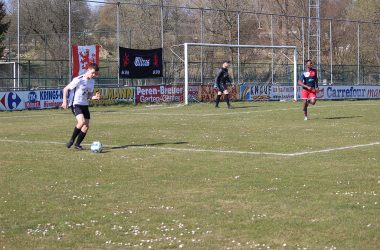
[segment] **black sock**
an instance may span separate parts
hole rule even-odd
[[[226,96],[225,94],[225,99],[227,103],[228,106],[230,106],[229,95],[228,93]]]
[[[308,102],[307,102],[304,107],[303,109],[304,115],[306,118],[308,115]]]
[[[75,126],[73,133],[72,132],[72,136],[70,140],[70,141],[74,142],[76,138],[81,130],[76,127]]]
[[[81,143],[84,139],[86,135],[87,134],[81,131],[80,132],[79,134],[75,145],[80,145]]]
[[[216,101],[216,105],[214,106],[218,106],[221,98],[221,95],[217,95]]]

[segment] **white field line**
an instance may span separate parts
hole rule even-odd
[[[234,154],[257,155],[265,155],[282,156],[286,156],[291,157],[312,154],[327,153],[336,151],[349,150],[357,148],[368,147],[373,146],[380,145],[380,141],[370,143],[347,146],[332,148],[328,148],[319,150],[311,151],[307,151],[291,153],[262,152],[248,151],[225,150],[207,149],[183,148],[166,147],[152,146],[135,146],[131,145],[125,148],[142,149],[150,149],[170,151],[198,152],[214,153],[227,154]],[[4,139],[0,139],[0,142],[15,143],[41,144],[65,145],[66,144],[61,142],[43,141],[36,141],[18,140]],[[109,148],[116,147],[120,147],[116,145],[103,145]],[[89,144],[82,144],[87,146],[91,144]]]
[[[164,107],[160,107],[156,108],[152,106],[147,106],[146,108],[135,110],[120,111],[112,112],[98,112],[94,114],[95,117],[97,113],[98,114],[106,115],[119,114],[142,115],[157,116],[188,116],[199,117],[216,116],[235,115],[255,113],[274,112],[279,111],[300,110],[302,106],[291,108],[272,109],[264,110],[258,110],[244,111],[240,112],[235,109],[234,111],[213,113],[200,114],[192,113],[171,113],[149,112],[141,112],[139,111],[149,110],[153,111],[158,110],[171,109],[183,107],[183,105],[175,105],[177,106]],[[71,111],[66,113],[59,113],[34,115],[6,116],[0,116],[0,119],[21,118],[46,117],[50,116],[67,115],[71,115]],[[334,107],[360,106],[380,106],[379,104],[371,104],[359,103],[361,104],[337,105],[319,105],[311,107],[314,109]],[[256,109],[255,106],[251,108]]]
[[[161,105],[153,106],[147,106],[144,108],[143,108],[136,110],[120,111],[114,112],[110,112],[113,114],[121,113],[125,113],[132,114],[138,112],[142,110],[159,110],[172,109],[182,107],[185,105],[179,105],[164,107]],[[65,115],[72,115],[70,109],[67,109],[68,112],[43,114],[31,115],[26,115],[6,116],[0,116],[0,119],[21,118],[25,118],[42,117],[54,116]],[[104,114],[110,113],[108,112],[98,112]],[[16,112],[18,111],[13,111]]]

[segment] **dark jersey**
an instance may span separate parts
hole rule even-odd
[[[308,71],[306,71],[302,72],[301,77],[300,75],[300,80],[306,85],[314,89],[317,88],[318,88],[318,83],[317,70],[312,68]]]
[[[231,81],[230,77],[228,73],[228,69],[226,68],[221,68],[219,71],[215,80],[215,87],[222,91],[224,91],[226,87],[225,85],[228,83],[231,83]]]

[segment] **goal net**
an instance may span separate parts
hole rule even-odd
[[[246,86],[267,91],[278,89],[276,86],[284,86],[288,91],[291,90],[290,94],[281,99],[297,99],[297,51],[296,46],[247,45],[222,44],[204,43],[183,43],[183,55],[177,57],[183,57],[184,86],[184,103],[187,104],[192,101],[193,97],[189,90],[193,87],[199,85],[213,85],[216,73],[221,66],[223,61],[227,60],[231,61],[231,66],[229,69],[229,73],[233,79],[233,87],[241,89]],[[240,97],[241,101],[245,99]]]
[[[1,62],[0,60],[0,89],[12,89],[10,88],[16,89],[17,76],[16,75],[17,71],[16,66],[16,62]]]

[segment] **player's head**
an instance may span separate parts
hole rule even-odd
[[[230,65],[230,61],[229,60],[225,60],[224,62],[223,60],[223,64],[222,67],[224,68],[228,68]]]
[[[307,67],[308,68],[312,68],[312,60],[308,59],[305,61],[306,68]]]
[[[87,68],[87,70],[85,74],[85,77],[89,79],[93,78],[99,70],[99,68],[97,64],[95,63],[91,63]]]

